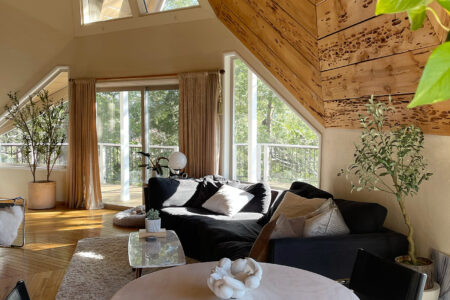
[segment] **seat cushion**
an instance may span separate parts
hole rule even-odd
[[[340,199],[335,199],[335,203],[336,203],[345,221],[351,232],[354,234],[373,233],[381,231],[387,214],[387,209],[383,206],[379,204],[366,202],[352,201]]]
[[[239,241],[244,242],[253,243],[262,227],[256,221],[263,215],[256,213],[239,213],[231,217],[222,215],[218,215],[201,208],[171,207],[169,208],[163,208],[161,212],[162,226],[167,229],[171,230],[175,230],[180,239],[187,257],[188,256],[201,261],[217,260],[223,257],[213,251],[219,243],[226,242]]]

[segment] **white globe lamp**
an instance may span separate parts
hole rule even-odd
[[[187,163],[187,159],[185,155],[181,152],[174,152],[169,156],[168,160],[169,160],[168,166],[177,174],[181,173],[180,172],[180,170],[184,169]]]

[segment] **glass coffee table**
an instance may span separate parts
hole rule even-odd
[[[158,268],[184,265],[186,262],[185,255],[180,240],[174,231],[170,230],[166,231],[166,237],[158,238],[151,237],[139,239],[139,232],[134,232],[130,233],[129,238],[128,249],[129,263],[132,268],[136,270],[136,279],[141,276],[143,268]]]

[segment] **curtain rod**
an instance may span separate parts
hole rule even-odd
[[[173,74],[168,74],[150,75],[132,76],[114,77],[110,77],[96,78],[96,81],[112,81],[140,79],[144,79],[159,78],[163,79],[164,78],[171,78],[176,77],[181,73],[171,73]],[[220,74],[224,74],[226,70],[220,69],[219,72]]]

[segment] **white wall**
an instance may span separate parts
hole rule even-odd
[[[16,197],[20,196],[28,200],[28,183],[32,181],[32,176],[30,170],[24,167],[0,167],[0,197]],[[60,202],[64,202],[66,193],[66,169],[56,169],[52,172],[51,179],[52,181],[56,181],[56,201]],[[37,172],[36,180],[44,180],[46,177],[46,171],[40,168]]]
[[[430,247],[450,254],[450,137],[430,135],[425,135],[425,144],[424,155],[429,164],[429,170],[434,174],[429,181],[423,183],[420,188],[419,193],[414,197],[407,200],[406,206],[415,230],[415,234],[418,251],[421,255],[428,256]],[[343,176],[338,177],[337,172],[351,163],[353,158],[354,143],[359,142],[361,130],[326,129],[323,136],[322,179],[322,188],[330,192],[337,198],[361,201],[376,202],[381,204],[388,208],[388,215],[385,223],[385,227],[407,234],[407,229],[395,199],[383,192],[374,192],[364,191],[350,193],[351,186]]]

